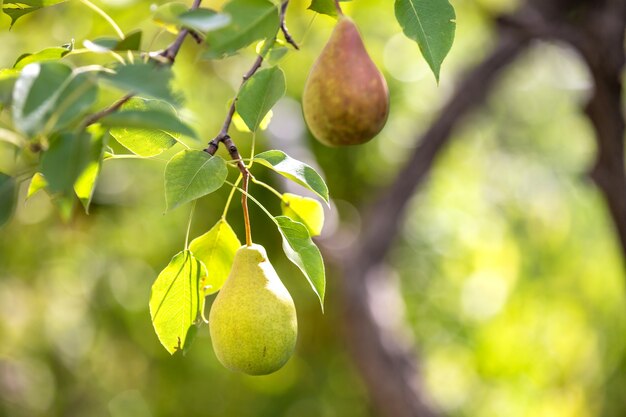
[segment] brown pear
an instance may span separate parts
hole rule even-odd
[[[356,26],[352,20],[345,16],[341,16],[325,47],[310,71],[303,93],[303,111],[305,119],[313,135],[322,143],[329,146],[342,146],[363,144],[377,135],[385,125],[389,110],[389,94],[385,79],[369,56]]]

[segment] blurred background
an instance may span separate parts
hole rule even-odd
[[[586,175],[596,156],[592,129],[579,110],[590,90],[590,78],[576,54],[562,45],[537,43],[507,70],[490,97],[455,133],[452,144],[440,156],[425,186],[414,196],[402,231],[387,262],[387,277],[399,286],[401,297],[373,310],[401,309],[421,358],[426,389],[435,406],[450,416],[512,417],[523,416],[544,417],[624,416],[626,408],[626,316],[622,260],[613,227],[601,196]],[[377,415],[342,339],[337,292],[338,275],[329,270],[325,315],[301,273],[283,257],[279,233],[261,211],[251,205],[254,240],[266,247],[271,261],[295,299],[299,321],[298,351],[283,370],[267,377],[248,377],[223,369],[213,354],[207,325],[202,327],[189,354],[170,357],[155,336],[147,307],[151,284],[175,253],[183,249],[189,206],[164,215],[163,172],[169,153],[149,160],[117,160],[105,162],[89,217],[79,210],[71,221],[63,223],[46,193],[40,192],[24,203],[28,180],[21,185],[22,198],[13,221],[0,231],[0,417],[54,416],[111,417],[217,416],[356,417]],[[515,0],[454,0],[458,32],[437,86],[416,45],[402,35],[390,2],[356,0],[344,8],[359,26],[370,54],[388,80],[392,101],[389,122],[378,138],[359,148],[335,149],[321,147],[306,131],[299,102],[306,74],[329,36],[334,20],[308,11],[305,0],[291,0],[287,22],[302,51],[289,53],[281,64],[287,76],[288,94],[276,107],[269,129],[257,137],[259,150],[278,148],[319,168],[326,178],[334,200],[321,241],[343,232],[345,246],[361,227],[360,210],[392,179],[465,70],[482,59],[496,40],[492,15],[516,7]],[[216,135],[242,76],[254,61],[254,49],[223,61],[199,61],[199,48],[188,40],[175,65],[176,89],[186,97],[182,116],[208,141]],[[0,68],[10,67],[21,53],[113,34],[103,20],[78,2],[70,2],[23,17],[10,31],[7,15],[0,18]],[[151,1],[119,0],[100,2],[125,31],[144,29],[144,49],[157,50],[173,40],[150,21]],[[192,225],[192,237],[205,233],[219,218],[229,190],[225,188],[199,201]],[[290,188],[262,167],[253,167],[253,174],[285,191],[304,191]],[[16,167],[9,147],[0,142],[0,171],[11,172]],[[258,186],[251,191],[276,214],[281,202]],[[228,220],[243,239],[240,205],[233,203]],[[249,154],[250,134],[233,132],[243,155]],[[100,107],[121,96],[121,92],[102,91]],[[79,54],[65,59],[76,64],[94,61]],[[204,7],[221,8],[222,1],[204,1]],[[200,150],[204,143],[187,143]]]

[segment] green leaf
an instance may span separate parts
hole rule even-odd
[[[452,46],[454,39],[456,26],[454,9],[447,0],[395,0],[395,16],[407,37],[417,42],[424,57],[434,74],[438,83],[441,65]]]
[[[91,144],[91,137],[86,131],[79,135],[72,133],[65,132],[51,138],[50,148],[44,152],[40,165],[40,171],[47,181],[47,189],[53,194],[71,194],[75,182],[88,163]]]
[[[14,126],[28,136],[34,135],[41,132],[56,104],[59,97],[72,78],[72,69],[66,65],[58,62],[32,63],[23,68],[14,86],[12,100],[12,113]]]
[[[311,236],[320,236],[324,223],[324,211],[320,202],[314,199],[301,196],[289,193],[284,193],[282,199],[281,206],[283,215],[288,217],[295,221],[303,224],[307,229]]]
[[[210,9],[200,8],[187,11],[178,16],[178,20],[181,26],[183,26],[199,32],[205,33],[217,30],[228,26],[231,22],[230,15],[218,13]]]
[[[20,17],[38,10],[42,8],[65,2],[66,0],[4,0],[2,4],[2,11],[11,18],[11,26],[13,26]]]
[[[177,2],[172,2],[161,5],[154,10],[153,15],[153,20],[158,24],[164,27],[169,31],[175,33],[177,33],[176,26],[180,24],[177,17],[189,10],[189,7],[185,3]]]
[[[11,104],[14,85],[19,76],[19,72],[11,69],[0,70],[0,109]]]
[[[5,174],[0,172],[0,228],[9,221],[12,216],[15,209],[17,194],[17,186],[14,178]]]
[[[196,133],[176,116],[167,111],[151,109],[145,110],[124,110],[113,113],[101,119],[100,122],[103,126],[138,129],[158,130],[182,134],[193,138],[197,138]]]
[[[193,325],[200,320],[204,306],[205,298],[202,290],[206,276],[206,271],[201,263],[187,250],[181,252],[174,256],[168,265],[158,276],[152,287],[149,305],[152,322],[156,333],[161,343],[169,353],[173,354],[189,346],[190,340],[186,340],[194,333],[189,331]]]
[[[219,30],[207,33],[206,40],[209,48],[204,57],[209,59],[222,57],[230,55],[258,40],[272,38],[276,35],[279,25],[279,11],[277,6],[269,0],[231,0],[224,8],[224,12],[230,15],[232,24]]]
[[[231,269],[235,253],[242,245],[226,219],[222,219],[206,233],[198,237],[191,242],[189,248],[196,258],[204,263],[208,271],[208,277],[205,284],[205,294],[211,294],[219,291],[227,278]]]
[[[85,167],[78,177],[74,184],[74,190],[84,208],[86,213],[89,214],[89,209],[95,189],[96,183],[100,173],[103,159],[104,151],[107,145],[107,137],[106,132],[101,127],[95,126],[90,127],[91,136],[89,153],[87,163]]]
[[[88,40],[83,41],[83,45],[88,49],[94,52],[99,52],[104,53],[112,51],[137,51],[141,49],[142,31],[134,31],[127,35],[122,39],[109,37],[99,38],[92,41]]]
[[[329,203],[329,198],[328,189],[322,177],[310,166],[290,157],[283,152],[278,150],[271,150],[259,154],[254,157],[254,161],[270,168],[281,175],[297,183],[314,192],[322,198],[325,202]]]
[[[16,61],[13,68],[20,70],[30,63],[59,60],[73,50],[73,45],[74,44],[70,43],[66,45],[61,47],[53,47],[44,49],[36,53],[32,54],[29,53],[21,55]]]
[[[244,83],[241,90],[238,95],[236,106],[237,111],[251,131],[256,131],[267,113],[285,93],[285,79],[283,71],[277,67],[273,67],[258,72]]]
[[[100,76],[103,80],[122,90],[127,93],[132,92],[136,94],[143,95],[162,100],[175,104],[177,99],[170,90],[171,81],[173,77],[170,66],[158,66],[152,63],[138,62],[134,64],[115,66],[113,73],[107,72],[100,73]]]
[[[337,16],[337,11],[335,5],[334,0],[312,0],[312,1],[308,9],[314,11],[318,13],[327,15],[332,16]],[[350,1],[351,0],[338,0],[342,2]]]
[[[178,134],[164,130],[152,129],[142,129],[123,127],[121,128],[113,128],[110,132],[113,137],[121,144],[133,153],[143,157],[150,157],[158,155],[174,146],[177,142]],[[139,98],[133,98],[121,108],[124,110],[146,110],[150,109],[162,111],[175,115],[175,111],[172,106],[164,102],[155,100],[147,100]]]
[[[184,150],[173,156],[166,166],[165,173],[165,188],[167,211],[216,191],[223,185],[227,177],[227,167],[225,161],[221,158],[217,156],[212,156],[205,152],[194,150]]]
[[[73,71],[73,77],[62,91],[57,100],[54,111],[52,112],[51,119],[56,118],[53,130],[58,131],[69,126],[74,122],[80,119],[89,111],[91,106],[95,103],[98,95],[98,89],[97,80],[94,74],[90,72],[82,72],[81,67]]]
[[[288,259],[296,265],[303,273],[311,285],[313,290],[318,297],[323,311],[324,306],[325,284],[325,270],[323,260],[320,252],[317,246],[313,243],[305,226],[300,223],[296,222],[285,216],[278,216],[273,219],[278,226],[283,239],[283,249]]]
[[[30,198],[33,195],[39,191],[46,188],[47,182],[45,178],[40,172],[36,172],[31,179],[27,193],[26,199]]]

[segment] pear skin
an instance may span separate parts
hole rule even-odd
[[[305,119],[313,135],[322,143],[329,146],[341,146],[362,144],[370,140],[380,132],[386,123],[389,111],[389,94],[385,79],[369,56],[356,26],[349,17],[341,16],[325,47],[310,71],[303,93],[303,111]]]
[[[225,367],[251,375],[264,375],[277,371],[288,361],[294,350],[297,337],[297,322],[295,305],[290,295],[267,258],[266,250],[260,245],[242,246],[236,253],[230,274],[217,296],[211,308],[209,318],[210,333],[214,350],[218,359]]]

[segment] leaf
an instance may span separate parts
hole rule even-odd
[[[282,96],[285,94],[285,79],[283,71],[277,67],[273,67],[258,72],[244,83],[241,90],[238,95],[236,106],[237,111],[251,131],[256,131],[265,116]]]
[[[75,182],[88,163],[91,139],[89,134],[84,131],[81,135],[66,132],[52,137],[50,145],[48,150],[44,152],[40,165],[40,171],[47,181],[47,189],[53,194],[71,194]]]
[[[13,90],[15,83],[19,76],[19,72],[11,69],[0,70],[0,109],[11,104]]]
[[[141,49],[142,31],[134,31],[127,35],[123,39],[113,38],[111,37],[99,38],[92,41],[88,40],[83,41],[83,45],[88,49],[94,52],[105,53],[112,51],[137,51]]]
[[[189,248],[196,258],[205,264],[208,271],[208,277],[205,284],[205,294],[211,294],[219,291],[227,278],[231,269],[235,253],[242,245],[231,227],[225,219],[222,219],[206,233],[198,237],[191,242]]]
[[[231,22],[230,15],[218,13],[210,9],[200,8],[199,9],[189,10],[178,16],[178,20],[181,26],[183,26],[199,32],[205,33],[217,30],[228,26]]]
[[[40,172],[36,172],[31,179],[27,193],[26,199],[28,199],[33,195],[47,186],[47,182],[45,178]]]
[[[283,152],[278,150],[271,150],[259,154],[254,157],[254,161],[270,168],[281,175],[297,183],[314,192],[318,195],[328,204],[329,198],[328,189],[322,177],[310,166],[290,157]]]
[[[248,133],[252,133],[248,127],[244,121],[239,114],[235,112],[232,120],[233,124],[238,131]],[[266,130],[271,122],[273,116],[273,112],[274,111],[270,110],[263,119],[260,123],[258,128],[262,131]]]
[[[170,132],[180,133],[193,138],[197,138],[196,134],[191,128],[181,121],[177,116],[162,110],[148,109],[146,110],[124,110],[113,113],[101,119],[100,122],[103,126],[140,129],[159,130]]]
[[[209,49],[203,56],[208,59],[219,58],[230,55],[258,40],[272,38],[276,35],[279,25],[279,11],[277,6],[268,0],[231,0],[224,8],[224,13],[231,15],[231,24],[223,29],[207,33],[206,40]]]
[[[172,2],[161,5],[154,10],[153,15],[153,20],[158,24],[164,27],[169,31],[173,33],[177,33],[177,29],[176,26],[179,25],[178,16],[189,10],[189,7],[185,3],[177,2]]]
[[[316,12],[334,17],[337,16],[337,11],[335,5],[334,0],[312,0],[311,4],[308,9]],[[342,2],[350,1],[351,0],[338,0]]]
[[[11,26],[13,26],[20,17],[38,10],[42,8],[65,2],[66,0],[4,0],[3,4],[0,2],[2,6],[2,11],[11,18]]]
[[[217,156],[212,156],[205,152],[194,150],[184,150],[173,156],[166,166],[165,173],[165,188],[167,211],[174,209],[181,205],[199,198],[211,193],[220,188],[224,183],[228,173],[225,161],[221,158]]]
[[[32,63],[23,68],[14,86],[12,100],[12,114],[15,127],[28,136],[41,132],[56,104],[59,97],[72,78],[72,69],[66,65],[58,62]]]
[[[47,48],[33,54],[24,54],[19,57],[16,61],[13,68],[19,70],[20,70],[30,63],[38,62],[51,61],[59,60],[73,50],[73,45],[74,44],[70,43],[66,45],[61,47],[55,47]]]
[[[314,199],[301,196],[289,193],[284,193],[282,199],[281,206],[283,215],[288,217],[295,221],[303,224],[307,229],[311,236],[320,236],[324,223],[324,211],[320,202]]]
[[[0,228],[9,221],[12,216],[15,209],[17,194],[17,186],[14,178],[5,174],[0,172]]]
[[[78,177],[74,184],[74,190],[81,203],[88,215],[89,209],[94,193],[97,180],[101,170],[104,152],[107,144],[107,137],[106,132],[101,127],[95,126],[90,127],[91,136],[89,153],[87,163],[85,167]]]
[[[417,42],[424,57],[434,74],[438,83],[441,65],[452,46],[454,39],[456,26],[454,9],[447,0],[395,0],[395,16],[407,37]]]
[[[73,71],[73,77],[62,91],[58,98],[51,119],[56,117],[56,121],[53,130],[58,131],[69,126],[72,123],[82,118],[89,110],[96,100],[98,95],[98,88],[94,74],[89,72],[81,72],[80,68]]]
[[[296,222],[285,216],[278,216],[273,219],[278,226],[283,239],[283,249],[288,259],[296,265],[303,273],[311,285],[313,290],[319,298],[322,309],[324,308],[325,284],[325,270],[323,260],[320,251],[311,239],[305,226],[300,223]]]
[[[152,322],[156,333],[161,343],[169,353],[173,354],[182,349],[189,346],[190,328],[200,319],[204,306],[205,298],[202,290],[206,276],[206,271],[201,263],[187,250],[181,252],[174,256],[168,265],[158,276],[152,287],[149,305]]]
[[[158,155],[174,146],[177,142],[179,135],[175,133],[157,129],[141,129],[125,127],[111,129],[110,133],[117,141],[133,153],[143,157],[150,157]],[[175,115],[174,109],[167,103],[155,100],[148,100],[137,98],[133,98],[122,107],[122,110],[144,110],[148,109],[161,110]]]
[[[158,66],[152,63],[148,63],[138,62],[138,63],[126,65],[115,65],[113,73],[107,72],[100,73],[100,76],[104,81],[124,91],[159,99],[175,104],[177,99],[170,90],[171,81],[173,77],[172,72],[169,66]]]

